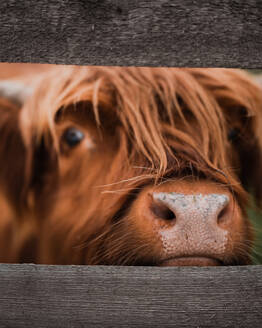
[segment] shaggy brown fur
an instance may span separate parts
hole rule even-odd
[[[248,201],[248,190],[253,191],[259,204],[262,194],[262,132],[262,92],[242,71],[226,69],[140,68],[96,67],[62,67],[54,68],[43,75],[36,83],[35,93],[26,101],[18,116],[19,109],[5,110],[10,121],[10,128],[1,115],[0,134],[2,139],[0,151],[2,169],[0,174],[4,213],[11,212],[1,218],[2,232],[1,245],[6,245],[7,229],[10,236],[10,254],[1,246],[0,261],[33,261],[38,263],[132,264],[157,264],[162,255],[158,240],[146,227],[138,231],[136,219],[130,216],[134,211],[135,202],[145,188],[157,187],[167,183],[185,180],[191,183],[212,183],[226,190],[232,195],[235,206],[241,210],[241,228],[237,227],[231,237],[231,245],[220,260],[225,264],[248,264],[253,236],[245,211]],[[84,139],[74,147],[68,145],[65,139],[65,131],[73,126],[84,133]],[[0,105],[1,112],[6,105]],[[16,141],[10,144],[10,138]]]

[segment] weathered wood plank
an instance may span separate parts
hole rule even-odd
[[[261,327],[262,319],[262,266],[206,268],[196,268],[192,267],[175,268],[79,266],[11,265],[7,264],[0,264],[0,327],[7,327],[153,327]]]
[[[0,61],[21,62],[40,62],[66,64],[97,65],[173,66],[213,66],[261,68],[262,44],[262,2],[254,0],[212,0],[195,1],[147,0],[105,0],[101,1],[85,0],[38,0],[37,2],[30,0],[19,1],[13,0],[0,1]]]

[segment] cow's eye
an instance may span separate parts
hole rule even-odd
[[[240,132],[237,128],[235,129],[231,129],[228,133],[228,140],[232,141],[233,142],[237,140],[239,135],[239,131]]]
[[[69,127],[64,133],[63,137],[66,143],[71,147],[73,147],[77,145],[83,140],[85,136],[83,132],[76,128],[72,127]]]

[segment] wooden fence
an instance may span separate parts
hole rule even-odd
[[[174,1],[164,0],[142,1],[114,0],[37,0],[6,0],[0,2],[0,62],[36,62],[66,64],[97,65],[176,66],[215,66],[253,68],[262,68],[262,2],[253,0]],[[7,327],[250,327],[262,327],[262,266],[204,268],[161,268],[139,267],[66,266],[18,265],[0,264],[0,327]]]

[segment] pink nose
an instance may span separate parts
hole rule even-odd
[[[171,192],[153,192],[151,202],[149,206],[151,215],[150,216],[156,224],[158,234],[162,242],[162,247],[166,258],[177,258],[181,257],[183,260],[176,260],[178,266],[181,261],[181,266],[185,262],[184,257],[197,257],[197,265],[201,262],[200,258],[219,258],[224,253],[228,239],[228,231],[230,229],[232,218],[232,208],[229,197],[225,194],[217,194],[213,193],[207,194],[186,194]],[[213,261],[209,262],[202,262],[212,266]],[[186,261],[194,266],[194,262]]]

